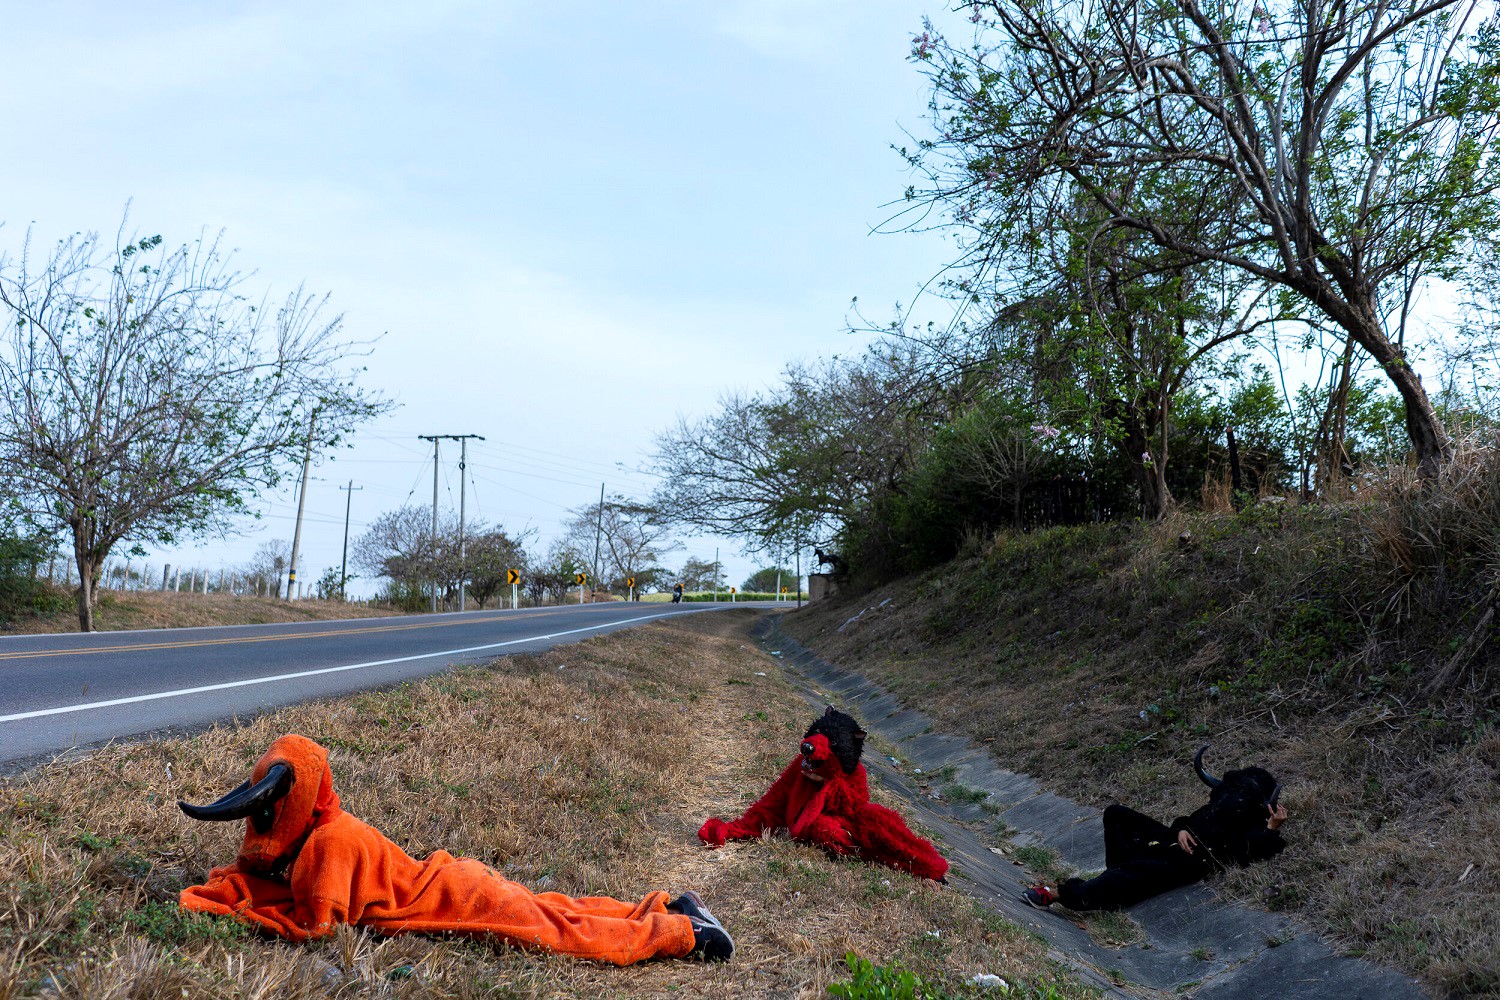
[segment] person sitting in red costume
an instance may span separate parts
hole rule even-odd
[[[287,734],[277,739],[255,766],[250,780],[210,806],[179,805],[186,814],[199,820],[247,820],[242,847],[234,863],[212,869],[206,884],[183,889],[178,900],[184,910],[236,916],[265,931],[296,942],[324,937],[346,923],[390,934],[413,932],[492,936],[515,945],[625,965],[656,956],[727,960],[733,953],[733,941],[691,890],[670,903],[668,893],[655,890],[636,904],[605,897],[573,898],[557,893],[534,893],[479,862],[438,851],[418,862],[372,827],[342,810],[324,748],[306,737]]]
[[[804,734],[800,755],[792,761],[768,791],[736,821],[709,818],[699,830],[699,838],[710,847],[720,847],[728,841],[757,838],[765,830],[787,830],[795,840],[820,846],[836,855],[853,855],[933,880],[944,881],[949,865],[930,842],[912,833],[898,813],[870,801],[866,773],[860,759],[866,734],[852,717],[829,706]]]

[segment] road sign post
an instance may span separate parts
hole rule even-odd
[[[587,581],[587,574],[580,573],[575,575],[575,581],[579,587],[579,602],[581,606],[584,602],[584,587]]]
[[[737,590],[734,586],[730,588],[731,599],[731,603],[736,603]]]
[[[636,583],[635,579],[633,576],[627,577],[628,601],[632,602],[634,601],[635,583]]]
[[[509,569],[507,572],[507,581],[510,585],[512,589],[512,610],[518,609],[518,587],[520,576],[519,570]]]

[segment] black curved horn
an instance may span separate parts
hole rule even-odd
[[[1277,783],[1267,800],[1268,806],[1273,810],[1277,808],[1279,801],[1279,796],[1281,789],[1281,785]]]
[[[1211,744],[1206,744],[1197,751],[1194,760],[1194,765],[1196,772],[1202,781],[1210,788],[1217,788],[1222,784],[1222,780],[1207,773],[1202,765],[1202,759],[1206,751],[1210,748]]]
[[[273,820],[272,807],[290,791],[295,776],[287,764],[277,763],[270,766],[264,778],[252,785],[248,780],[217,801],[201,806],[179,801],[179,808],[191,818],[203,821],[231,821],[249,817],[259,833],[267,833]]]

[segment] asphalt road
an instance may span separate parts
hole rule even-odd
[[[231,717],[247,717],[273,707],[367,689],[440,672],[457,663],[483,661],[509,653],[533,652],[607,632],[686,614],[704,613],[731,607],[726,604],[669,605],[621,602],[579,606],[225,627],[0,637],[0,768],[113,739],[166,730],[188,730]]]

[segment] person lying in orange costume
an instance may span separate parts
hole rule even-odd
[[[658,956],[726,960],[733,954],[733,941],[691,890],[670,903],[668,893],[656,890],[635,904],[604,897],[571,898],[558,893],[534,893],[479,862],[438,851],[418,862],[372,827],[342,810],[324,748],[303,736],[287,735],[277,738],[255,766],[251,780],[209,806],[179,805],[188,816],[204,820],[247,819],[243,845],[234,863],[212,869],[206,884],[183,889],[178,900],[184,910],[237,916],[270,933],[298,942],[323,937],[345,922],[387,934],[414,932],[493,936],[511,944],[623,965]]]

